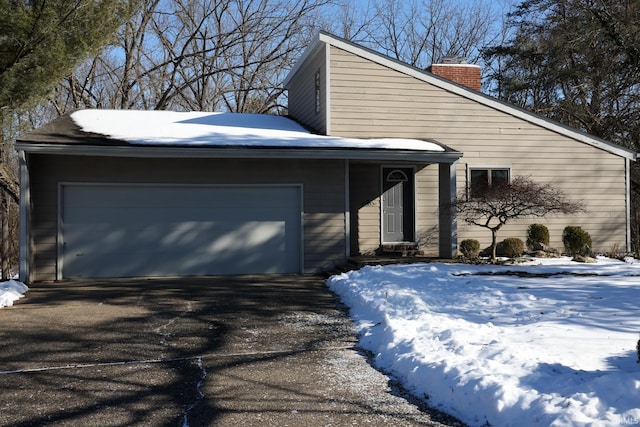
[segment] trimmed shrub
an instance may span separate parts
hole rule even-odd
[[[534,250],[536,244],[540,244],[548,246],[550,241],[550,236],[548,228],[544,225],[540,224],[531,224],[527,230],[527,234],[526,245],[529,250]]]
[[[524,243],[521,239],[517,238],[506,238],[502,243],[502,247],[505,255],[510,258],[515,258],[519,257],[523,254],[524,250]]]
[[[566,226],[563,232],[562,239],[566,253],[572,256],[579,255],[586,256],[592,245],[592,240],[590,234],[578,226]]]
[[[462,254],[465,258],[472,259],[478,258],[480,251],[480,245],[478,240],[472,239],[466,239],[461,241],[459,247]]]

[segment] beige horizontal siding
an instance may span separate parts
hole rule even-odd
[[[592,234],[595,249],[608,250],[612,245],[626,246],[625,199],[625,160],[617,156],[436,87],[415,78],[331,46],[331,72],[330,115],[332,135],[351,137],[396,137],[434,139],[465,154],[456,166],[458,190],[463,191],[466,185],[467,165],[510,166],[513,175],[529,176],[537,182],[549,183],[565,192],[570,199],[583,201],[588,212],[570,217],[530,218],[510,224],[500,231],[501,237],[519,237],[524,239],[527,226],[536,221],[550,227],[553,246],[561,246],[561,230],[567,225],[580,225]],[[437,227],[437,168],[427,169],[416,176],[417,201],[416,205],[417,233]],[[459,239],[476,238],[485,246],[490,243],[490,232],[479,227],[470,227],[459,221]]]
[[[290,160],[251,160],[229,159],[218,161],[211,159],[137,159],[98,157],[31,155],[30,160],[33,212],[31,226],[31,236],[34,252],[32,261],[32,280],[52,280],[56,279],[57,245],[58,183],[67,182],[165,183],[218,185],[239,184],[303,184],[303,228],[305,271],[316,271],[332,267],[337,262],[344,261],[345,253],[344,200],[344,161]]]
[[[625,160],[590,146],[555,135],[555,140],[531,141],[520,135],[517,145],[508,140],[495,140],[483,150],[478,150],[474,140],[449,143],[466,154],[457,167],[458,186],[462,189],[467,185],[466,168],[475,165],[510,165],[512,175],[528,176],[540,183],[548,183],[561,190],[572,200],[584,203],[587,212],[572,216],[551,216],[547,218],[528,218],[514,222],[500,231],[500,240],[506,237],[518,237],[525,240],[528,225],[535,222],[545,224],[550,230],[552,247],[562,248],[561,236],[563,228],[567,225],[580,225],[592,235],[595,250],[605,251],[616,245],[624,249],[626,245],[626,228],[625,205],[626,196],[625,175]],[[472,238],[480,240],[482,244],[487,246],[490,242],[490,233],[478,227],[472,228],[460,228],[459,239]]]
[[[304,65],[289,84],[288,88],[288,114],[303,124],[312,128],[321,133],[326,133],[326,97],[325,88],[327,76],[327,71],[325,59],[325,48],[323,47],[318,51],[314,57],[308,59]],[[317,71],[320,71],[321,99],[321,108],[319,114],[316,110],[315,100],[316,96],[315,90],[316,84],[315,79]]]
[[[438,197],[439,193],[438,172],[438,165],[434,164],[417,171],[416,176],[416,239],[421,250],[430,255],[436,255],[439,249],[438,240]]]

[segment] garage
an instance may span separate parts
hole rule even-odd
[[[297,273],[302,272],[302,187],[298,185],[235,185],[217,186],[203,185],[85,184],[63,183],[60,187],[59,244],[58,257],[60,278],[103,277],[174,276],[232,274]]]

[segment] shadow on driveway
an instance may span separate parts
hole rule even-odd
[[[461,425],[445,415],[428,410],[418,402],[409,403],[386,377],[371,368],[355,348],[356,336],[336,297],[327,289],[322,278],[313,276],[260,276],[90,281],[73,281],[31,285],[29,293],[14,306],[0,311],[0,426],[80,425],[113,426],[145,425],[154,426],[263,425],[341,425],[348,424],[389,425],[440,425],[436,420],[452,425]]]

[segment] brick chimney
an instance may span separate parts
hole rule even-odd
[[[428,67],[426,71],[477,91],[481,91],[481,67],[476,65],[467,64],[465,59],[460,57],[444,57],[441,64],[434,64]]]

